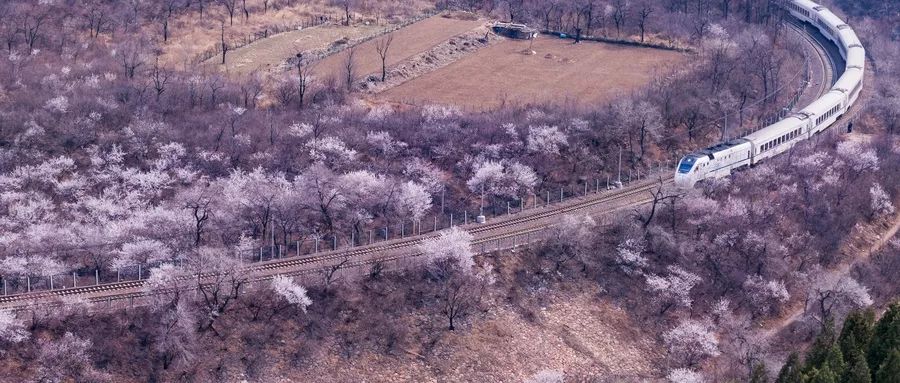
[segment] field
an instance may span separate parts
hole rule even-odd
[[[242,76],[255,71],[266,71],[272,69],[299,52],[306,51],[313,51],[326,48],[332,43],[343,38],[354,40],[375,34],[386,27],[379,25],[357,25],[348,27],[339,25],[326,24],[320,26],[278,34],[271,37],[259,40],[251,44],[237,49],[227,54],[224,69],[221,63],[221,56],[215,56],[203,63],[235,75]]]
[[[439,15],[427,19],[393,32],[393,41],[387,56],[387,65],[392,66],[447,40],[454,36],[471,30],[486,23],[481,20],[462,19],[445,17]],[[377,38],[354,47],[354,72],[357,79],[369,74],[380,72],[381,68],[381,62],[375,48]],[[314,72],[317,77],[343,79],[348,51],[344,51],[326,58],[315,64]]]
[[[571,102],[582,105],[607,101],[619,94],[626,93],[648,82],[656,72],[685,61],[687,57],[682,53],[656,49],[590,42],[575,44],[571,41],[541,36],[531,46],[529,41],[508,40],[483,49],[452,64],[385,91],[377,96],[377,100],[420,105],[429,103],[455,105],[468,109],[483,110],[496,108],[504,104],[524,104],[536,102]],[[537,54],[525,54],[529,47]]]

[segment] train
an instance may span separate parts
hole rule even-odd
[[[675,170],[675,181],[678,186],[691,187],[704,180],[728,177],[736,170],[752,166],[788,150],[799,142],[810,138],[831,126],[856,102],[862,89],[865,72],[865,50],[854,30],[827,8],[810,0],[786,0],[780,2],[781,6],[796,19],[819,30],[823,36],[835,44],[845,63],[844,71],[825,94],[801,110],[750,134],[684,156],[679,162]]]

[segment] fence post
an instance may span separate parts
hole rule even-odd
[[[100,284],[99,273],[99,269],[95,269],[95,284],[99,285]]]
[[[27,292],[31,293],[30,276],[26,276],[27,288]]]
[[[73,274],[73,288],[77,288],[77,275],[74,271]]]
[[[138,280],[141,280],[142,278],[142,265],[140,264],[138,264]]]
[[[454,224],[453,215],[451,212],[449,215],[449,224],[450,228],[453,228]]]
[[[300,240],[296,241],[296,256],[299,257],[300,257]]]
[[[564,196],[564,189],[562,186],[560,189],[560,202],[563,202]]]
[[[315,253],[318,253],[319,249],[318,251],[319,245],[318,247],[319,240],[318,236],[315,240]]]
[[[50,289],[51,291],[54,290],[53,275],[50,275],[49,277],[50,285]]]

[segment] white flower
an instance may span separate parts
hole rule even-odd
[[[64,96],[60,95],[49,100],[45,103],[44,108],[48,110],[61,113],[65,113],[68,111],[69,103],[68,99]]]
[[[667,380],[671,383],[704,383],[705,380],[701,374],[684,368],[679,368],[671,371],[667,376]]]
[[[288,127],[288,135],[299,138],[309,135],[313,132],[313,126],[309,124],[305,123],[295,123]]]
[[[282,276],[275,276],[272,281],[271,286],[276,295],[288,302],[290,304],[298,306],[303,312],[306,312],[308,306],[312,305],[312,301],[308,296],[305,288],[297,284],[290,278]]]

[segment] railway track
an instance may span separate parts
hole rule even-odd
[[[557,204],[531,208],[515,214],[496,218],[484,224],[459,225],[474,236],[473,246],[477,247],[495,241],[524,236],[555,226],[559,218],[567,214],[580,213],[596,216],[614,213],[646,204],[653,200],[649,192],[656,187],[673,185],[673,174],[666,173],[655,178],[646,178],[626,188],[595,194],[588,195]],[[248,282],[263,281],[278,275],[292,276],[315,273],[335,267],[350,268],[415,258],[422,255],[417,249],[422,242],[439,235],[433,232],[369,245],[320,253],[310,256],[272,260],[250,265],[240,270]],[[93,303],[132,300],[148,295],[143,289],[144,280],[135,280],[12,295],[0,297],[0,309],[15,310],[25,310],[42,305],[59,305],[61,298],[77,297]],[[834,78],[834,60],[815,38],[806,33],[805,28],[793,26],[814,49],[821,65],[823,77],[815,93],[817,97],[827,91],[827,86]],[[184,276],[183,280],[200,280],[193,289],[199,284],[212,283],[213,274]]]
[[[786,24],[792,29],[805,41],[809,50],[808,58],[815,61],[819,65],[811,65],[809,78],[816,88],[814,92],[803,96],[796,104],[802,106],[808,105],[809,103],[825,94],[833,84],[836,77],[835,68],[838,68],[833,57],[810,32],[807,25],[795,20],[791,20]]]
[[[492,220],[484,224],[459,225],[475,237],[472,245],[477,246],[489,242],[528,234],[555,225],[554,219],[566,214],[585,212],[589,214],[604,214],[641,205],[648,201],[648,191],[660,185],[672,184],[672,175],[667,175],[652,179],[645,179],[630,187],[576,198],[559,204],[536,207],[514,214]],[[247,266],[243,271],[249,281],[264,280],[277,275],[297,275],[315,272],[337,266],[348,268],[421,256],[417,250],[420,243],[439,234],[430,233],[361,247],[320,253],[313,256],[289,258],[264,262]],[[37,303],[58,304],[60,298],[77,296],[92,302],[126,299],[146,295],[142,288],[145,280],[136,280],[13,295],[0,297],[0,308],[16,310],[27,308]],[[213,275],[200,275],[201,280],[211,279]],[[195,274],[188,279],[198,278]]]

